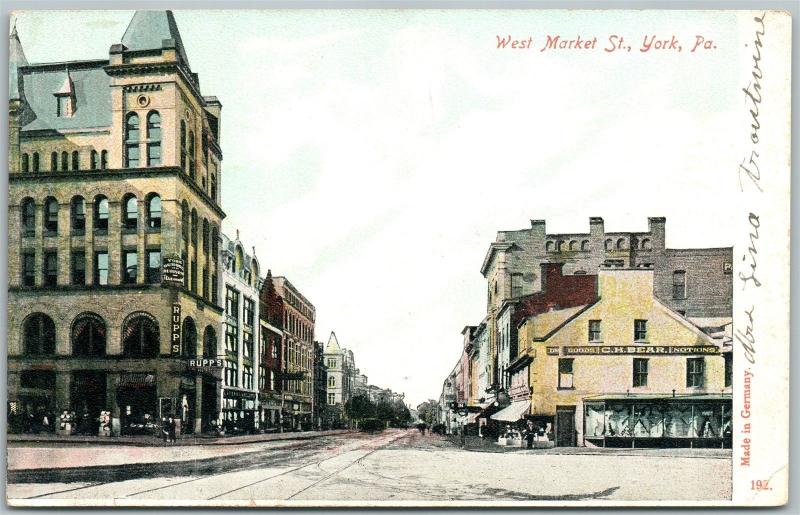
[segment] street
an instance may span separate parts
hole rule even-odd
[[[554,503],[569,501],[724,500],[730,498],[731,451],[698,449],[664,450],[600,450],[576,449],[540,451],[488,452],[462,449],[443,436],[394,429],[373,435],[359,433],[325,436],[310,440],[272,442],[200,449],[195,447],[137,448],[122,446],[33,448],[26,446],[10,447],[7,497],[13,505],[193,505],[271,504],[280,501],[301,505],[383,502],[412,505],[448,501]],[[100,451],[116,458],[99,467],[87,466]],[[64,456],[85,466],[67,468]]]

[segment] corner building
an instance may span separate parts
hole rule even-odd
[[[112,45],[107,59],[29,65],[16,30],[10,35],[9,162],[9,251],[8,370],[9,412],[16,417],[72,409],[93,419],[103,410],[111,411],[113,435],[141,429],[144,421],[175,413],[180,418],[182,432],[200,431],[216,412],[220,374],[212,369],[191,368],[191,357],[217,357],[219,319],[219,227],[224,214],[219,205],[221,103],[214,97],[202,96],[197,75],[192,72],[174,17],[170,11],[137,11],[118,44]],[[174,267],[169,277],[162,277],[162,261],[169,256]]]

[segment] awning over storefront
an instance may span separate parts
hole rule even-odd
[[[522,401],[517,401],[513,402],[507,407],[491,416],[491,419],[500,421],[513,422],[517,421],[530,411],[530,400],[524,400]]]

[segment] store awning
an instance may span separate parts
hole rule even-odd
[[[530,400],[525,400],[523,401],[518,401],[512,402],[509,406],[491,416],[491,419],[500,421],[513,422],[517,421],[530,410]]]

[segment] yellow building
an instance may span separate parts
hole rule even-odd
[[[529,407],[529,415],[558,445],[641,446],[722,446],[730,436],[730,402],[731,353],[721,328],[727,321],[716,319],[716,330],[702,329],[655,298],[653,294],[653,271],[648,269],[600,270],[598,277],[597,301],[587,305],[537,314],[522,321],[519,328],[519,353],[509,368],[513,403],[508,409],[523,413]]]

